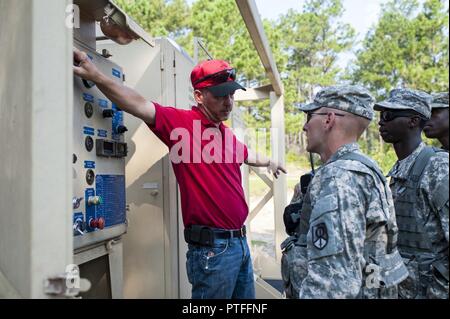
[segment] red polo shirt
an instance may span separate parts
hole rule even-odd
[[[222,123],[218,127],[212,122],[196,107],[191,110],[183,110],[170,107],[164,107],[154,102],[156,113],[155,125],[149,127],[169,148],[169,154],[181,193],[181,202],[184,225],[202,225],[226,229],[239,229],[243,225],[248,214],[248,207],[246,202],[242,185],[240,166],[248,156],[248,151],[246,146],[238,141],[230,129]]]

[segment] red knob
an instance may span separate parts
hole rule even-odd
[[[98,226],[98,220],[93,218],[92,217],[89,221],[89,227],[92,228],[97,228]]]
[[[104,229],[105,225],[105,219],[103,217],[99,217],[101,218],[98,218],[97,224],[97,228],[100,229]]]
[[[94,228],[102,229],[105,228],[105,219],[102,217],[98,218],[91,218],[89,221],[89,227]]]
[[[102,217],[98,218],[91,218],[89,222],[89,227],[93,228],[104,229],[105,225],[105,219]]]

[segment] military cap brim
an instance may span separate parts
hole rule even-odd
[[[398,103],[394,103],[386,101],[383,101],[375,103],[374,108],[374,110],[378,111],[382,111],[384,109],[403,110],[414,110],[412,107],[403,105]]]
[[[303,104],[298,107],[298,109],[304,112],[308,112],[316,110],[320,108],[321,108],[321,106],[315,103],[310,103],[308,104]]]

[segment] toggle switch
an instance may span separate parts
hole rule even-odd
[[[73,198],[73,208],[74,210],[79,208],[80,206],[80,204],[83,199],[83,197],[78,197],[80,198],[74,197]]]
[[[90,81],[83,79],[82,78],[82,82],[84,86],[88,89],[93,88],[96,84],[92,81]]]
[[[117,132],[120,134],[122,134],[128,131],[127,127],[122,125],[119,125],[117,128]]]
[[[82,219],[79,218],[74,222],[73,227],[74,233],[77,234],[84,235],[85,228],[85,224]]]

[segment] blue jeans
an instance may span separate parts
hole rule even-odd
[[[206,247],[189,244],[189,248],[186,255],[187,259],[186,263],[187,273],[189,281],[192,285],[192,299],[255,299],[255,294],[254,281],[252,265],[249,249],[246,238],[235,238],[226,239],[216,239],[213,247]]]

